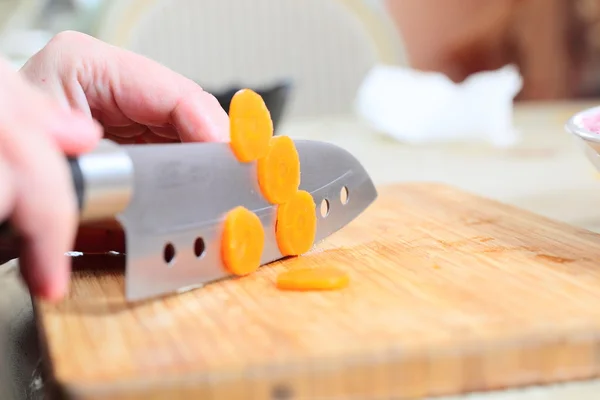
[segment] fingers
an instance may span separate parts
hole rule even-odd
[[[136,136],[139,136],[146,132],[148,129],[145,125],[134,123],[128,126],[105,126],[105,133],[110,135],[125,138],[132,138]]]
[[[97,68],[84,77],[95,82],[94,87],[105,87],[111,89],[103,92],[93,91],[94,98],[87,97],[93,108],[100,107],[105,115],[110,111],[115,114],[122,113],[133,121],[148,126],[162,126],[170,123],[175,127],[182,141],[227,141],[229,134],[229,118],[214,96],[202,90],[196,83],[153,61],[121,49],[111,48],[115,62],[109,65],[103,60],[93,65]],[[107,46],[101,43],[99,47]],[[103,83],[97,83],[100,78]],[[101,70],[105,73],[96,72]]]
[[[0,192],[0,221],[5,221],[10,217],[15,201],[16,196],[15,183],[11,169],[5,159],[0,156],[0,186],[2,189]],[[16,250],[18,247],[18,242],[11,238],[2,238],[0,241],[0,265],[10,260],[18,257],[18,253]]]
[[[59,102],[53,100],[52,96],[37,90],[18,79],[9,90],[17,92],[20,99],[29,99],[35,103],[29,105],[23,104],[22,109],[23,113],[22,117],[30,120],[34,118],[39,126],[43,128],[44,133],[50,135],[60,150],[68,155],[75,155],[89,151],[95,147],[103,134],[103,129],[99,124],[83,112],[72,110],[67,107],[61,107]],[[32,107],[40,107],[36,112],[32,113]],[[0,77],[9,72],[0,70]]]
[[[224,111],[215,97],[208,93],[203,91],[193,92],[182,98],[173,110],[171,114],[174,125],[178,128],[180,139],[184,142],[203,141],[224,142],[229,140],[229,117],[223,118]]]
[[[105,138],[115,142],[119,144],[135,144],[142,143],[138,141],[139,136],[134,137],[130,138],[126,138],[109,134],[105,134]]]
[[[84,111],[88,108],[105,126],[129,126],[130,121],[147,126],[173,125],[182,141],[227,141],[229,134],[229,118],[214,96],[207,93],[196,83],[158,63],[134,53],[108,45],[92,37],[77,32],[64,32],[59,34],[22,69],[22,73],[33,83],[57,97],[63,102]],[[86,101],[83,105],[79,91],[84,92]],[[63,84],[48,83],[53,79],[58,79]],[[55,61],[60,56],[60,62]]]
[[[9,216],[14,205],[16,192],[15,187],[15,183],[13,177],[12,172],[7,163],[1,156],[0,159],[0,184],[2,188],[0,192],[0,220],[3,221]]]
[[[18,182],[16,186],[16,197],[11,220],[21,237],[20,263],[25,280],[33,293],[51,300],[61,298],[67,290],[70,265],[64,253],[70,250],[74,239],[77,212],[76,203],[67,165],[64,156],[50,138],[42,132],[35,131],[22,136],[14,135],[3,142],[2,146],[4,158],[9,161],[14,175]]]
[[[149,129],[156,135],[163,138],[166,138],[175,140],[179,139],[179,137],[178,133],[173,126],[169,125],[170,126],[158,127],[154,127],[150,126]]]
[[[84,150],[92,148],[99,137],[99,127],[80,115],[70,113],[29,86],[18,74],[0,64],[0,182],[3,186],[0,202],[0,215],[5,218],[9,216],[13,226],[20,236],[20,264],[23,276],[33,295],[52,300],[59,299],[67,292],[70,268],[70,260],[64,255],[72,248],[77,224],[77,206],[65,153],[77,154]],[[1,243],[0,249],[7,244]]]
[[[162,143],[179,142],[179,135],[173,126],[164,126],[158,127],[139,125],[141,124],[133,123],[131,125],[115,127],[111,126],[106,126],[104,131],[106,136],[120,143],[128,142],[131,143],[143,142],[158,143]]]
[[[98,123],[82,114],[77,112],[67,112],[58,110],[50,116],[45,132],[50,135],[56,145],[61,151],[67,155],[76,155],[91,151],[102,137],[103,133],[103,129]]]

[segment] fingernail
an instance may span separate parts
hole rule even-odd
[[[201,92],[180,104],[179,114],[181,130],[180,134],[183,141],[193,141],[202,140],[218,142],[224,142],[229,141],[229,118],[227,114],[221,106],[216,98],[207,92]]]
[[[80,112],[73,112],[72,117],[72,123],[82,128],[88,134],[94,139],[100,139],[103,135],[103,128],[101,124],[90,116],[88,116]]]
[[[204,92],[194,99],[194,106],[199,110],[203,110],[202,118],[204,119],[205,133],[208,139],[212,141],[221,142],[228,141],[229,137],[229,118],[216,98],[208,93]]]
[[[63,115],[61,119],[55,123],[55,128],[51,130],[51,134],[55,139],[62,150],[69,154],[76,154],[91,150],[97,143],[103,135],[103,131],[101,126],[97,121],[78,112],[71,112]]]
[[[40,285],[38,288],[41,296],[46,300],[52,302],[57,302],[63,299],[68,293],[69,289],[70,269],[70,265],[69,266],[67,275],[63,275],[59,274],[50,278],[42,283],[40,281]],[[68,263],[70,264],[70,257],[68,256],[64,256],[69,259]]]
[[[215,127],[215,140],[223,142],[228,142],[230,139],[230,119],[227,113],[221,106],[218,100],[212,94],[206,93],[210,98],[209,104],[210,102],[214,108],[214,113],[212,113]]]
[[[226,114],[226,118],[219,118],[215,125],[216,125],[215,131],[216,135],[215,140],[222,142],[228,142],[230,139],[230,121],[228,116]]]

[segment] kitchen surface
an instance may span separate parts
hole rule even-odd
[[[123,295],[124,284],[119,257],[79,259],[72,278],[72,295],[59,305],[36,300],[37,317],[55,381],[61,392],[80,399],[215,398],[412,398],[500,389],[517,385],[562,382],[598,376],[598,364],[594,352],[598,345],[600,284],[596,261],[600,256],[597,234],[469,194],[446,185],[427,183],[404,183],[380,188],[378,200],[356,220],[304,255],[273,263],[239,279],[226,279],[186,293],[131,305]],[[349,275],[349,283],[340,290],[299,292],[281,289],[281,277],[306,271],[316,273],[335,269]],[[361,186],[348,184],[349,202],[342,207],[330,196],[330,219],[346,207],[361,203]]]

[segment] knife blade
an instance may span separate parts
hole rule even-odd
[[[112,219],[118,222],[126,235],[125,297],[131,302],[198,287],[230,276],[222,263],[220,251],[220,239],[225,213],[238,206],[244,206],[258,216],[265,230],[265,244],[261,261],[262,265],[284,258],[278,248],[275,235],[276,206],[269,203],[262,196],[256,177],[256,163],[240,163],[234,156],[228,143],[185,143],[122,145],[104,139],[94,151],[69,161],[80,210],[80,223]],[[377,198],[377,192],[369,175],[357,159],[347,151],[330,143],[307,140],[294,140],[300,158],[301,172],[300,189],[311,193],[317,207],[317,228],[315,244],[342,228],[363,212]]]

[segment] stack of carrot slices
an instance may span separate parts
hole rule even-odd
[[[316,237],[316,205],[310,193],[300,190],[300,164],[299,155],[292,139],[286,136],[273,137],[273,126],[269,111],[260,95],[249,89],[242,89],[233,96],[230,106],[230,147],[237,160],[243,163],[256,162],[258,185],[264,198],[271,204],[277,205],[276,238],[280,252],[285,256],[297,256],[310,250]],[[259,218],[252,211],[240,206],[232,210],[226,215],[221,248],[223,261],[228,271],[235,275],[247,275],[259,268],[265,241],[265,233]],[[289,290],[333,289],[346,286],[349,278],[342,271],[332,268],[319,268],[317,269],[299,269],[282,273],[278,278],[278,288]]]

